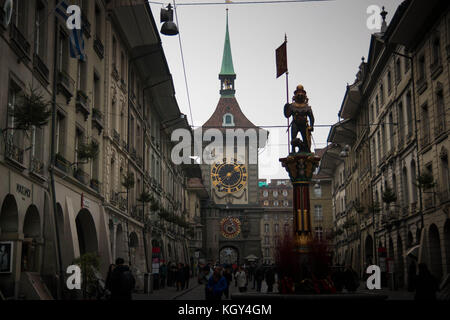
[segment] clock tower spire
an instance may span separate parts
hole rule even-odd
[[[222,97],[234,97],[235,93],[234,80],[235,82],[236,76],[234,70],[231,49],[229,32],[228,17],[228,7],[226,10],[226,31],[224,48],[222,64],[221,70],[219,76],[221,83],[221,88],[220,93]]]

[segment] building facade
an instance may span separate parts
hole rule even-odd
[[[205,159],[201,165],[204,184],[211,197],[202,207],[202,223],[204,227],[204,237],[205,259],[209,262],[217,262],[231,264],[242,264],[248,261],[261,260],[260,233],[260,219],[262,210],[258,205],[258,148],[264,144],[263,140],[267,137],[267,132],[254,125],[243,113],[235,97],[235,82],[236,76],[233,65],[227,13],[226,32],[222,66],[219,76],[220,84],[220,99],[214,112],[201,128],[195,130],[194,135],[201,134],[206,136],[214,132],[218,134],[217,140],[223,148],[208,149],[205,143],[202,154],[208,154],[209,159]],[[245,139],[236,138],[240,131]]]
[[[367,264],[376,263],[390,276],[389,286],[402,287],[408,283],[408,268],[416,261],[404,253],[411,249],[420,262],[425,262],[436,277],[442,279],[449,271],[449,246],[448,191],[449,187],[447,154],[448,144],[448,87],[449,68],[448,59],[449,12],[447,4],[436,1],[426,6],[418,1],[404,1],[398,8],[389,25],[384,24],[381,33],[372,34],[368,60],[362,62],[354,84],[348,86],[339,114],[343,120],[333,126],[328,139],[330,145],[322,160],[321,171],[328,172],[333,175],[333,196],[335,223],[336,262],[350,264],[362,274]],[[411,31],[411,22],[415,27]]]
[[[2,249],[8,251],[11,265],[0,273],[0,289],[6,297],[40,298],[28,283],[41,277],[54,297],[61,297],[56,275],[64,277],[66,268],[83,254],[94,253],[99,257],[101,273],[105,276],[109,265],[120,256],[130,265],[137,280],[137,290],[143,290],[144,273],[158,273],[157,267],[152,271],[152,251],[158,260],[192,263],[190,246],[199,213],[190,202],[196,192],[189,192],[185,168],[173,165],[169,155],[173,145],[170,138],[172,130],[180,128],[190,129],[176,102],[173,84],[150,7],[146,1],[122,2],[76,1],[82,12],[82,33],[85,44],[85,62],[70,57],[70,32],[55,14],[56,1],[35,1],[15,0],[11,24],[0,26],[0,42],[2,74],[0,78],[3,132],[0,167],[5,177],[0,190],[3,203],[0,215],[0,240]],[[20,108],[22,93],[29,93],[35,88],[54,111],[45,126],[31,128],[26,132],[16,129],[14,110]]]

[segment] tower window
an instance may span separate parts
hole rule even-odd
[[[234,122],[234,118],[232,114],[231,114],[228,113],[223,116],[223,126],[235,126]]]

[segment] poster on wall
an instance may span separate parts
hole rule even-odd
[[[0,273],[12,273],[12,260],[13,246],[13,242],[7,241],[5,242],[0,242]]]

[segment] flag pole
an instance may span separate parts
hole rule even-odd
[[[287,104],[289,104],[289,76],[289,72],[287,69],[286,74],[286,90]],[[290,128],[289,118],[287,118],[288,137],[288,155],[290,151],[290,141],[289,126]],[[287,35],[285,32],[286,53],[286,68],[287,66]]]

